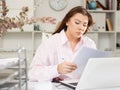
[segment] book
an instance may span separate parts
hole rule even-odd
[[[96,0],[97,4],[98,9],[99,8],[102,8],[104,10],[108,9],[100,2],[101,1]]]
[[[106,0],[106,6],[107,10],[112,10],[112,0]]]
[[[87,4],[91,3],[90,2],[90,0],[86,0]]]
[[[86,0],[86,8],[89,9],[88,6],[90,2],[90,0]]]
[[[120,10],[120,0],[117,0],[117,10]]]
[[[113,27],[111,22],[109,18],[106,18],[106,25],[108,29],[108,31],[113,31]]]

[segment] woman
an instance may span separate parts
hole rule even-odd
[[[63,19],[60,26],[58,28],[53,34],[51,37],[41,44],[37,50],[33,60],[30,66],[29,75],[29,80],[32,81],[51,81],[56,77],[60,77],[62,79],[74,78],[78,78],[81,76],[79,75],[74,75],[73,71],[77,69],[76,63],[75,65],[72,61],[72,60],[78,52],[79,50],[82,46],[86,46],[91,48],[95,48],[96,50],[96,46],[95,43],[91,39],[86,36],[85,35],[93,24],[92,16],[87,12],[87,10],[80,6],[77,6],[70,10]]]

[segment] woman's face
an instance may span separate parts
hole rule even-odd
[[[87,28],[88,24],[88,17],[83,15],[79,13],[76,14],[70,18],[68,22],[66,23],[67,29],[66,34],[70,37],[77,39],[81,37],[83,35]]]

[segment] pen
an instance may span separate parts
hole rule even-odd
[[[65,61],[66,60],[62,57],[61,59],[63,63]]]

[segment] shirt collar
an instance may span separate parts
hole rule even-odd
[[[63,45],[67,43],[68,41],[68,39],[64,30],[63,29],[60,33],[61,39],[61,44]],[[83,43],[84,41],[84,36],[82,36],[79,42],[79,44]]]
[[[68,40],[68,39],[64,30],[63,29],[60,33],[61,39],[61,43],[62,45],[66,43]]]

